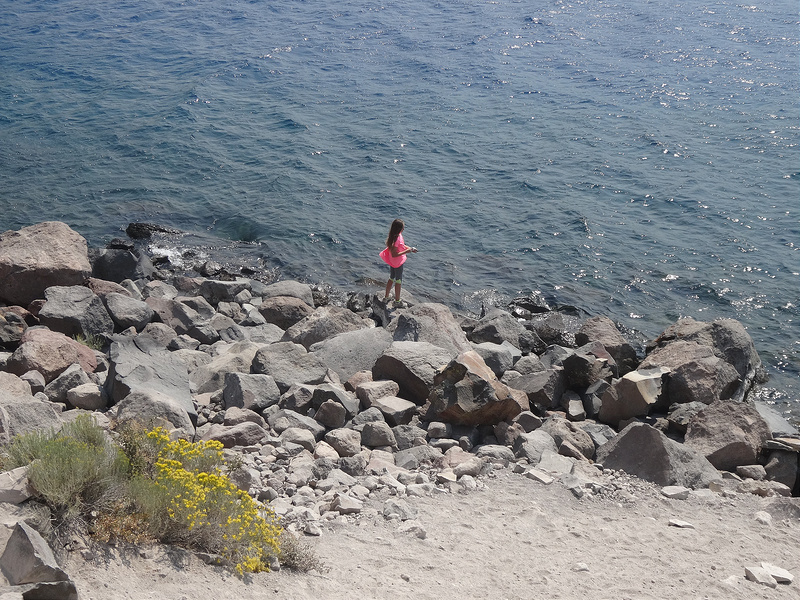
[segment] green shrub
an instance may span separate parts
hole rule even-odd
[[[97,510],[120,494],[127,476],[128,465],[125,456],[116,445],[107,438],[105,432],[87,415],[82,415],[64,426],[61,431],[35,432],[16,437],[8,448],[3,463],[5,469],[29,464],[28,479],[37,497],[44,501],[62,519],[68,521]]]

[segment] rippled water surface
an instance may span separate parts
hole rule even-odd
[[[797,3],[786,0],[747,4],[733,2],[497,1],[479,2],[222,1],[0,0],[0,229],[17,228],[47,219],[65,220],[98,246],[119,235],[129,221],[144,220],[174,226],[204,239],[229,260],[249,254],[282,274],[347,288],[387,277],[377,256],[393,217],[407,220],[406,240],[421,248],[407,263],[405,282],[409,291],[470,310],[533,289],[654,336],[680,316],[739,319],[749,330],[773,378],[762,395],[800,416],[799,229],[800,192]],[[220,240],[252,242],[226,247]]]

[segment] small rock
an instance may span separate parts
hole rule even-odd
[[[759,511],[755,513],[755,520],[759,523],[763,525],[772,526],[772,516],[768,513],[764,511]]]
[[[661,489],[661,494],[668,498],[672,499],[681,500],[686,500],[689,496],[691,489],[681,486],[666,486]]]
[[[788,571],[780,567],[762,561],[761,567],[766,571],[779,583],[791,584],[794,578],[794,576]]]
[[[677,519],[669,519],[669,525],[680,528],[695,529],[694,525],[688,522]]]
[[[555,479],[543,471],[535,468],[531,468],[524,473],[525,477],[532,479],[546,485],[550,485]]]
[[[413,535],[419,539],[426,539],[427,535],[427,531],[419,522],[415,521],[405,521],[398,527],[397,531],[400,533],[407,533]]]
[[[305,524],[304,531],[305,535],[315,536],[317,537],[322,535],[322,529],[316,522],[310,521]]]
[[[761,567],[746,567],[745,572],[746,578],[750,581],[773,588],[777,588],[777,581],[772,577],[768,571]]]

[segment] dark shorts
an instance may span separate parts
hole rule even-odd
[[[389,279],[394,281],[396,283],[402,283],[403,267],[405,265],[401,265],[398,267],[390,267],[390,275]]]

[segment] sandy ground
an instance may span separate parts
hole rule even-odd
[[[546,486],[505,470],[481,479],[481,490],[405,500],[419,511],[416,520],[428,534],[424,539],[398,531],[400,523],[382,517],[383,499],[377,499],[356,519],[325,524],[321,537],[305,537],[328,569],[322,573],[299,574],[286,571],[259,574],[242,579],[187,554],[169,555],[156,548],[143,554],[133,553],[86,562],[75,553],[65,567],[75,581],[83,600],[310,599],[533,599],[598,600],[681,599],[800,599],[800,520],[775,517],[770,525],[758,522],[754,516],[772,500],[750,496],[727,498],[718,495],[694,496],[682,501],[664,498],[657,487],[639,482],[634,492],[635,500],[598,496],[579,499],[557,482]],[[795,582],[773,589],[745,580],[745,566],[758,566],[764,560],[794,573]],[[671,518],[691,523],[694,529],[671,526]]]

